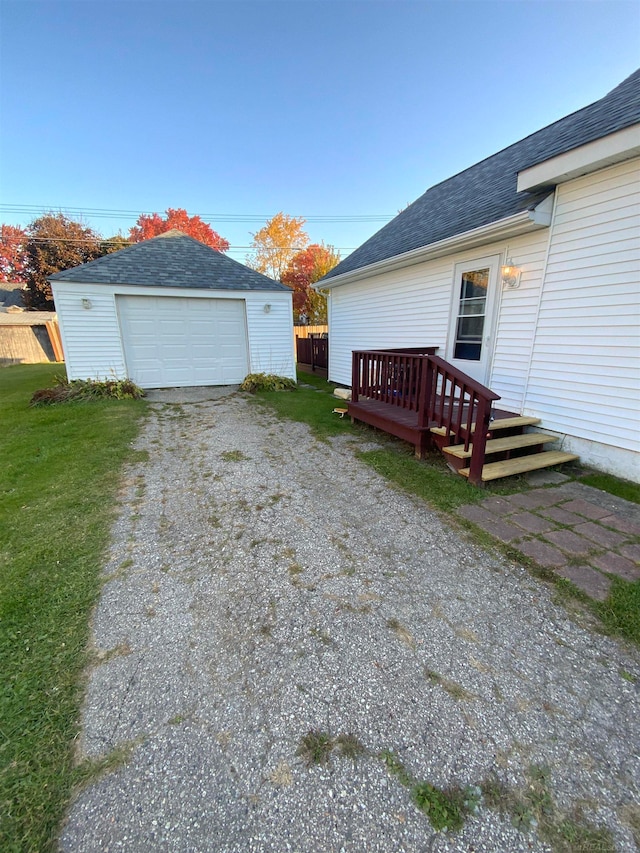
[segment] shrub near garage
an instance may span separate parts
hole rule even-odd
[[[123,400],[128,399],[139,399],[145,396],[145,392],[129,379],[115,380],[77,380],[67,381],[64,377],[56,376],[54,386],[36,391],[32,396],[30,404],[34,406],[67,402],[76,400],[109,399]]]
[[[261,391],[271,391],[296,390],[296,382],[288,377],[279,376],[275,374],[256,373],[247,375],[239,388],[243,391],[254,393]]]

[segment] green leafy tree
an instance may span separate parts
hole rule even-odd
[[[321,244],[312,244],[294,255],[289,265],[282,275],[281,281],[293,289],[293,301],[294,319],[297,323],[303,315],[311,324],[322,324],[327,322],[327,305],[326,298],[310,286],[315,283],[338,264],[340,257],[333,246]]]
[[[51,289],[46,277],[97,258],[103,254],[100,245],[101,238],[91,228],[70,219],[62,213],[48,213],[34,220],[27,228],[27,241],[26,245],[28,262],[26,300],[30,308],[41,310],[53,310],[54,306]]]
[[[105,255],[113,253],[129,246],[132,243],[120,233],[109,238],[102,240],[99,245],[101,255]]]
[[[292,217],[280,212],[267,221],[262,229],[252,235],[254,239],[252,243],[253,254],[247,256],[247,265],[277,281],[282,281],[282,276],[297,252],[309,245],[309,237],[304,230],[305,220],[299,217]]]

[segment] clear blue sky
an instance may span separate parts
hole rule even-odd
[[[138,213],[181,207],[204,217],[236,247],[248,246],[252,234],[275,212],[348,221],[307,221],[310,237],[344,249],[356,247],[383,224],[362,219],[368,216],[392,216],[432,185],[607,93],[640,65],[640,3],[556,0],[485,0],[437,2],[321,0],[202,2],[195,0],[40,2],[1,0],[1,77],[0,222],[24,225],[42,210],[61,210],[87,222],[105,236],[129,229]],[[133,215],[96,216],[95,211],[135,211]],[[243,261],[248,250],[235,247],[230,255]],[[35,206],[18,214],[13,205]]]

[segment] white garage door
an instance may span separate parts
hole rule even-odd
[[[241,382],[247,373],[247,338],[244,300],[230,299],[135,296],[118,296],[117,301],[128,376],[142,388],[151,388],[207,385],[223,385]]]

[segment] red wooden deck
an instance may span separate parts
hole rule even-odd
[[[437,444],[462,443],[466,451],[472,448],[469,479],[476,484],[480,483],[491,419],[513,417],[515,413],[494,408],[499,396],[436,355],[434,346],[420,348],[353,352],[352,369],[352,399],[348,407],[350,416],[413,444],[419,458],[430,445],[437,443],[432,430],[435,426],[443,430],[444,439]]]
[[[348,402],[348,410],[351,417],[395,436],[410,443],[421,447],[422,451],[426,450],[432,442],[431,428],[439,426],[438,422],[434,420],[423,427],[419,427],[419,415],[417,411],[390,405],[375,399],[359,398],[357,402]],[[517,413],[502,409],[494,408],[491,413],[492,420],[496,420],[515,417]],[[466,406],[463,415],[463,421],[466,417]]]

